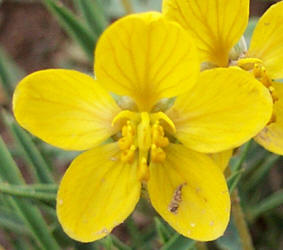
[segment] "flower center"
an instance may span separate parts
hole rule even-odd
[[[138,113],[125,110],[127,111],[122,111],[114,118],[112,123],[113,125],[120,122],[122,126],[122,137],[118,140],[118,144],[121,150],[121,161],[127,163],[133,163],[138,158],[139,179],[147,181],[149,177],[148,167],[150,162],[161,163],[165,161],[166,155],[164,148],[169,145],[169,139],[166,137],[164,127],[166,127],[172,134],[175,133],[175,124],[162,112],[152,113],[144,112]]]

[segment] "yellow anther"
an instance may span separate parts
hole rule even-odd
[[[130,147],[133,143],[133,138],[129,136],[125,137],[121,137],[123,138],[119,139],[118,144],[121,150],[125,150],[129,148],[130,148]]]
[[[237,65],[243,69],[249,71],[254,69],[255,65],[256,64],[260,64],[261,66],[262,62],[260,59],[256,58],[242,58],[237,61]]]
[[[271,117],[267,125],[269,125],[275,122],[276,122],[277,119],[275,113],[273,112]]]
[[[155,113],[151,115],[151,120],[154,124],[155,123],[158,121],[164,121],[168,128],[168,129],[172,130],[169,132],[174,133],[176,133],[176,128],[173,122],[166,114],[162,112],[157,112],[159,113]]]
[[[279,99],[278,95],[277,95],[274,87],[272,86],[270,86],[269,89],[270,93],[272,97],[274,103],[275,102],[279,100]]]
[[[166,158],[166,154],[163,148],[169,145],[169,139],[166,137],[165,128],[167,133],[175,133],[176,129],[174,124],[167,115],[161,112],[151,114],[147,112],[136,113],[129,111],[121,111],[113,120],[112,124],[121,127],[122,137],[118,140],[118,144],[121,150],[121,154],[120,157],[122,162],[131,164],[138,160],[138,178],[142,181],[147,181],[149,178],[149,161],[157,163],[162,163]]]
[[[263,68],[262,73],[262,78],[261,76],[260,80],[263,84],[264,86],[269,87],[272,85],[272,81],[271,80],[268,76],[266,72],[265,68]]]
[[[134,146],[133,144],[130,148],[130,149],[125,150],[121,152],[121,161],[127,163],[132,163],[134,159],[136,148],[135,144]]]
[[[157,145],[159,147],[166,147],[169,143],[169,141],[167,137],[164,137],[164,131],[162,127],[162,125],[161,127],[157,121],[152,128],[152,143]]]
[[[157,147],[154,143],[151,148],[151,161],[156,163],[160,163],[164,162],[165,158],[166,160],[166,155],[162,148],[161,147]]]
[[[139,116],[139,114],[138,113],[127,110],[123,110],[125,111],[122,111],[118,114],[116,115],[112,121],[112,126],[113,126],[121,120],[125,119],[129,121],[130,119],[130,121],[134,121],[138,120]]]
[[[127,121],[127,125],[124,125],[122,129],[122,136],[123,136],[118,142],[120,149],[123,150],[130,148],[130,146],[134,143],[135,129],[131,121]]]
[[[253,71],[253,73],[255,77],[256,78],[260,78],[262,75],[262,65],[258,64],[260,63],[255,63]]]
[[[264,86],[268,88],[272,97],[274,103],[275,102],[279,99],[278,98],[276,94],[275,95],[274,89],[272,86],[272,79],[269,77],[265,67],[264,67],[263,63],[260,59],[254,58],[242,58],[237,61],[237,65],[243,69],[248,71],[252,71],[253,74],[255,78],[261,82]]]
[[[149,179],[149,170],[147,165],[147,161],[145,157],[142,157],[140,160],[138,168],[138,179],[142,181],[148,181]]]

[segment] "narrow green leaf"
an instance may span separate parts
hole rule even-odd
[[[105,250],[113,250],[113,246],[114,247],[111,235],[108,235],[107,237],[101,240],[101,242]]]
[[[54,180],[49,167],[45,160],[41,154],[32,141],[30,136],[21,128],[16,124],[12,117],[9,117],[7,113],[6,112],[2,112],[6,125],[8,126],[13,136],[16,140],[18,142],[17,144],[21,149],[23,153],[24,158],[29,166],[31,167],[35,176],[35,177],[39,182],[44,183],[54,183]]]
[[[19,216],[10,210],[1,206],[0,209],[0,227],[4,229],[6,229],[17,234],[30,235],[30,231],[28,229],[23,223],[21,219]]]
[[[283,191],[282,189],[274,193],[265,199],[255,206],[251,208],[250,207],[248,211],[250,221],[254,221],[257,217],[266,212],[282,205],[283,203]]]
[[[246,191],[247,190],[250,190],[254,188],[266,175],[269,171],[280,158],[280,156],[278,155],[270,154],[260,166],[256,169],[247,182],[245,186]]]
[[[30,245],[28,245],[26,239],[21,237],[17,237],[17,238],[13,240],[13,249],[16,250],[28,250],[32,249],[30,247]]]
[[[227,183],[230,193],[232,193],[236,187],[241,178],[242,175],[244,171],[243,170],[243,169],[240,170],[235,172],[227,179]]]
[[[132,248],[128,246],[119,240],[115,235],[111,235],[111,239],[114,246],[119,250],[131,250]]]
[[[94,48],[97,38],[89,29],[88,26],[84,25],[69,9],[65,7],[61,4],[60,3],[53,0],[43,0],[43,2],[47,7],[52,14],[57,18],[60,24],[69,35],[80,45],[85,52],[87,56],[91,61],[93,60]]]
[[[247,28],[244,35],[247,40],[247,41],[249,44],[254,30],[258,21],[258,18],[252,17],[254,18],[250,18]]]
[[[193,249],[195,242],[194,241],[176,233],[164,246],[160,249],[165,250],[174,250],[178,249],[179,250],[186,250]]]
[[[50,250],[49,249],[55,250],[60,249],[58,245],[53,237],[49,232],[48,227],[41,214],[40,211],[29,202],[25,200],[18,198],[10,199],[10,203],[14,210],[21,218],[23,222],[27,225],[31,232],[34,238],[42,249]],[[10,184],[21,185],[25,184],[24,180],[17,166],[13,160],[6,146],[1,137],[0,138],[0,159],[1,163],[0,174],[0,179]]]
[[[239,155],[236,157],[232,158],[231,163],[231,174],[227,181],[230,193],[232,193],[234,189],[235,189],[241,178],[244,171],[244,170],[242,167],[242,166],[246,159],[248,155],[249,149],[251,148],[252,144],[252,140],[251,140],[241,147]]]
[[[18,81],[23,74],[23,72],[18,68],[10,57],[6,54],[4,50],[0,48],[0,81],[2,85],[2,87],[5,92],[7,98],[10,99],[12,96],[14,89],[15,86]]]
[[[173,233],[174,232],[170,231],[168,227],[167,228],[158,217],[155,217],[154,219],[157,233],[158,233],[159,238],[162,244],[164,244],[169,241],[170,238],[172,237]]]
[[[48,192],[43,192],[37,191],[37,190],[30,187],[24,187],[24,189],[22,185],[12,185],[5,183],[0,183],[0,192],[3,192],[1,193],[24,198],[30,198],[45,201],[55,201],[56,199],[56,193]]]
[[[19,187],[23,190],[34,190],[36,192],[40,192],[53,193],[53,194],[57,193],[58,187],[58,185],[54,184],[30,184],[28,185],[16,185]]]
[[[217,239],[216,242],[217,246],[222,250],[241,250],[242,248],[242,246],[241,241],[239,236],[238,231],[234,223],[234,219],[232,218],[231,218],[228,226],[223,236]]]
[[[248,152],[252,144],[252,140],[250,140],[250,141],[243,145],[240,150],[240,154],[233,162],[231,167],[232,173],[233,174],[235,172],[239,171],[242,167],[242,165],[246,159],[246,158],[248,154]]]
[[[90,30],[92,30],[93,34],[97,37],[102,33],[109,23],[109,21],[106,16],[103,5],[102,6],[101,0],[74,0],[74,2],[78,7],[84,18]]]

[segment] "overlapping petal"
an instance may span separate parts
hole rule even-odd
[[[277,102],[275,102],[273,111],[275,116],[275,122],[271,123],[264,128],[255,138],[257,142],[268,150],[276,154],[278,154],[283,155],[283,83],[278,82],[274,82],[273,87],[275,88],[275,92],[278,97],[279,98]]]
[[[71,237],[82,242],[90,242],[101,238],[110,233],[113,228],[124,221],[133,210],[139,199],[140,193],[141,185],[137,178],[137,165],[135,161],[133,164],[124,164],[120,161],[119,148],[117,143],[97,147],[80,155],[74,160],[62,179],[57,196],[57,214],[60,222],[65,232]]]
[[[147,12],[149,13],[137,14],[128,16],[117,21],[103,33],[97,45],[95,56],[96,60],[95,65],[95,72],[98,80],[103,80],[103,84],[109,90],[118,94],[130,96],[136,101],[140,111],[150,111],[154,104],[162,97],[173,97],[192,87],[196,80],[199,70],[199,62],[196,48],[191,38],[177,23],[170,22],[159,13],[155,12]]]
[[[119,112],[119,108],[109,94],[92,78],[82,73],[70,70],[59,70],[51,69],[36,72],[26,77],[20,82],[15,91],[13,101],[13,108],[15,117],[21,126],[48,143],[65,149],[76,150],[83,150],[98,145],[115,132],[111,124],[113,117]]]
[[[221,171],[209,157],[204,154],[189,150],[182,145],[175,144],[175,145],[170,144],[166,151],[167,156],[165,162],[160,164],[151,164],[150,169],[150,178],[148,184],[148,189],[151,201],[153,206],[162,217],[178,232],[183,235],[196,240],[205,241],[213,240],[222,235],[225,230],[229,220],[230,208],[230,203],[229,194],[223,173]],[[178,201],[174,207],[174,202]]]
[[[228,56],[231,49],[239,40],[247,26],[249,14],[249,0],[185,0],[163,0],[163,12],[168,18],[177,22],[193,35],[197,42],[198,47],[201,54],[201,62],[210,62],[219,66],[228,66]]]
[[[270,7],[260,19],[256,27],[251,40],[251,44],[247,56],[254,57],[262,59],[268,73],[271,78],[276,79],[283,78],[283,65],[282,67],[283,58],[283,0]]]
[[[234,148],[241,145],[259,132],[267,123],[271,116],[273,106],[271,97],[268,91],[260,82],[256,80],[247,72],[234,68],[216,68],[218,69],[207,70],[201,73],[198,81],[191,91],[177,98],[175,104],[167,113],[176,126],[177,131],[176,136],[183,144],[192,149],[200,152],[209,153],[214,153]]]
[[[223,173],[228,166],[231,158],[233,154],[233,150],[230,149],[230,150],[223,151],[218,153],[211,154],[209,155],[213,160],[217,166],[221,169],[221,170]]]

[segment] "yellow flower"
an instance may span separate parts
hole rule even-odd
[[[124,17],[111,25],[102,35],[97,45],[95,56],[96,60],[95,67],[96,80],[84,74],[70,70],[51,69],[36,72],[23,79],[16,88],[13,101],[13,108],[16,119],[23,127],[50,144],[69,150],[88,150],[74,160],[62,179],[57,196],[57,212],[59,220],[67,234],[74,239],[84,242],[94,241],[110,233],[113,228],[123,222],[133,210],[139,199],[142,184],[147,188],[152,205],[163,218],[180,233],[188,237],[199,240],[212,240],[222,235],[228,223],[230,210],[230,201],[226,183],[222,171],[208,155],[199,152],[212,153],[233,148],[243,143],[259,132],[270,117],[272,109],[272,101],[267,90],[248,73],[237,69],[218,69],[205,71],[199,75],[199,62],[195,45],[187,32],[174,22],[169,22],[160,13],[151,12]],[[165,109],[164,105],[168,98],[177,97],[172,107]],[[109,92],[122,96],[117,103],[111,96]]]
[[[243,34],[247,25],[249,16],[249,0],[204,0],[200,1],[196,0],[163,0],[163,12],[166,17],[177,22],[191,34],[197,42],[198,48],[201,55],[201,61],[212,66],[225,67],[235,65],[250,72],[269,89],[271,95],[274,101],[273,115],[270,121],[258,135],[254,139],[269,151],[283,155],[283,84],[272,80],[283,79],[283,0],[270,7],[260,19],[254,31],[249,49],[234,61],[229,58],[229,54],[232,48],[239,40]]]

